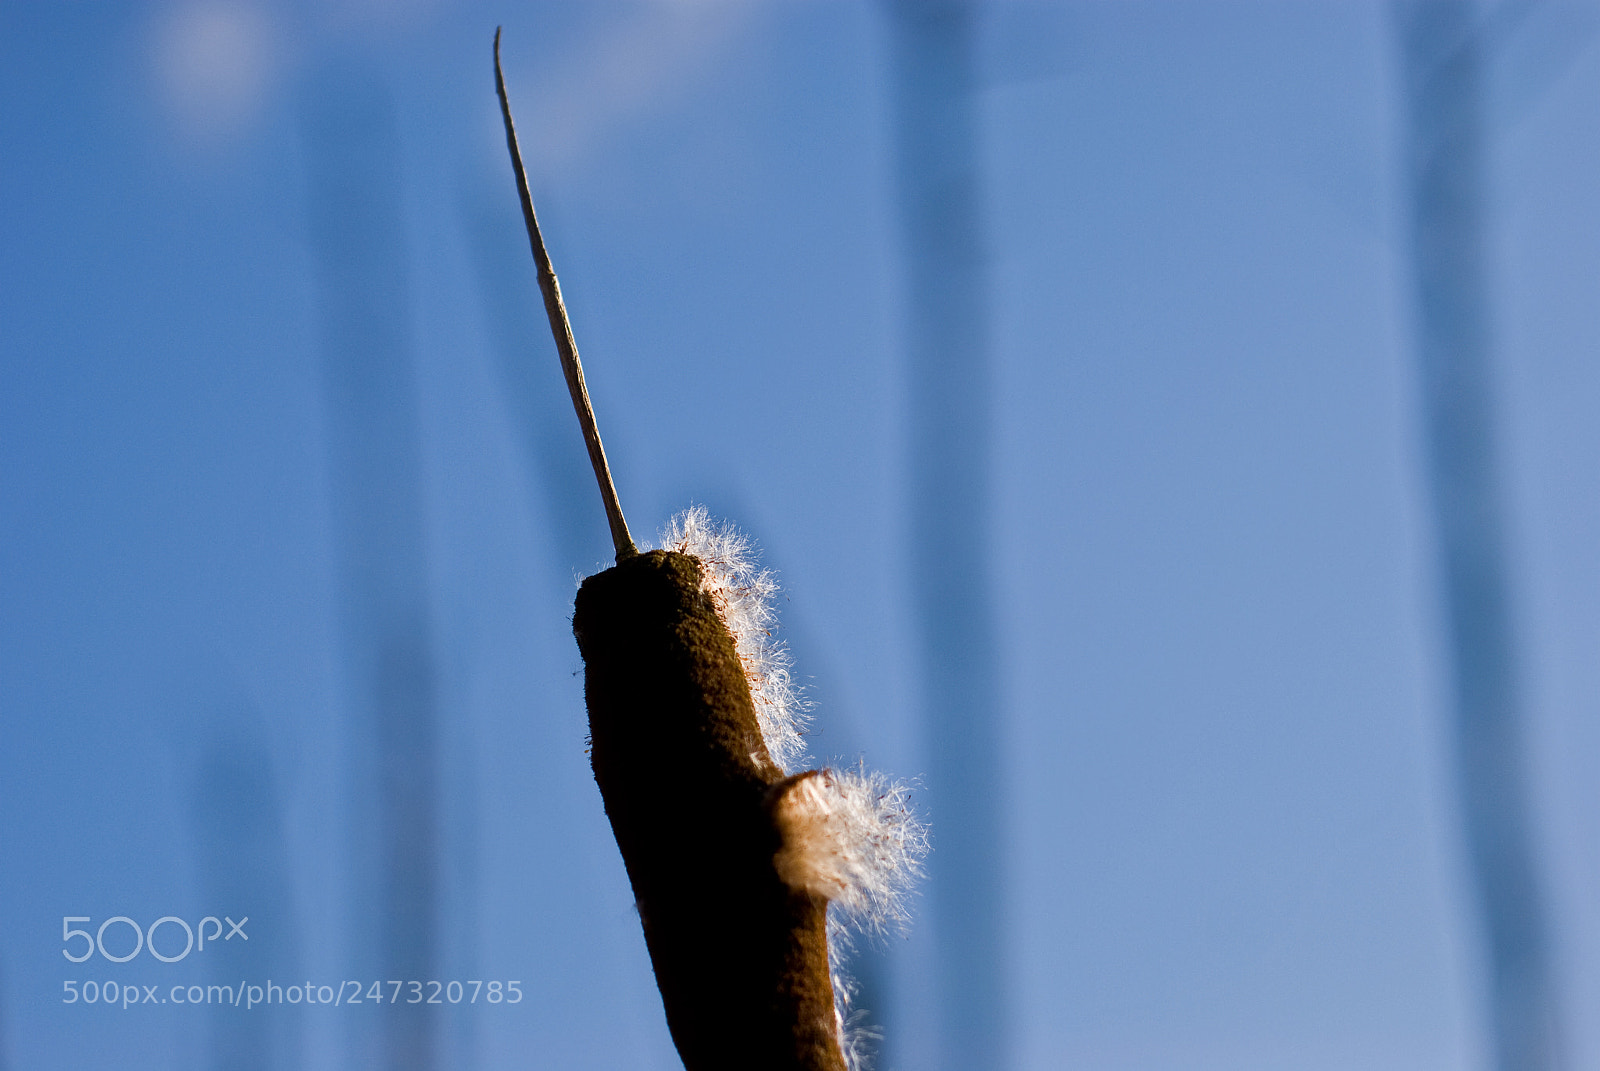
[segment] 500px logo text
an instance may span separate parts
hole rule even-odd
[[[250,940],[244,928],[249,919],[246,915],[236,922],[230,917],[204,916],[194,928],[185,920],[171,915],[158,918],[145,929],[128,916],[116,916],[104,919],[92,935],[87,929],[73,928],[74,923],[92,924],[93,918],[85,916],[63,916],[63,955],[69,962],[82,963],[98,952],[104,959],[114,963],[127,963],[147,949],[151,956],[164,963],[175,963],[184,959],[193,951],[204,951],[208,940],[215,944],[218,939],[229,941],[237,937]],[[162,931],[162,942],[169,954],[157,949],[157,931]],[[179,932],[183,935],[182,951],[175,951]],[[80,939],[83,943],[77,946],[82,954],[74,954],[74,942]],[[107,948],[108,930],[112,939],[112,950]],[[119,954],[128,947],[132,937],[131,951]],[[224,921],[228,928],[224,935]]]

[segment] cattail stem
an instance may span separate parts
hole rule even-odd
[[[494,58],[496,83],[510,156],[517,183],[522,210],[548,318],[563,370],[597,481],[608,520],[617,562],[633,556],[637,553],[622,512],[594,415],[572,329],[560,290],[539,226],[517,139],[500,60],[500,31],[497,27],[494,40]]]
[[[719,604],[708,592],[707,561],[683,550],[636,551],[617,502],[561,294],[541,237],[516,139],[495,32],[496,83],[522,207],[549,319],[610,522],[618,564],[584,580],[574,603],[573,629],[584,661],[593,771],[630,880],[670,1031],[688,1071],[847,1071],[842,1024],[829,965],[828,903],[847,892],[836,804],[823,789],[826,776],[816,771],[788,777],[767,747],[745,663]]]

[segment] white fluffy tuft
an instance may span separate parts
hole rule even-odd
[[[824,769],[794,780],[774,806],[774,815],[783,843],[774,860],[779,876],[793,888],[802,888],[829,901],[854,929],[871,934],[901,929],[910,918],[905,905],[908,892],[922,873],[922,860],[928,849],[926,829],[910,808],[908,787],[859,767],[853,770]]]
[[[786,773],[794,770],[806,756],[802,734],[808,722],[808,706],[791,679],[792,658],[785,644],[773,638],[777,616],[771,600],[779,588],[770,570],[758,569],[750,540],[730,524],[712,521],[704,507],[694,506],[674,517],[662,535],[662,548],[692,555],[701,561],[703,568],[702,590],[710,597],[733,637],[751,689],[761,732],[772,760]]]
[[[905,902],[914,883],[923,874],[922,861],[928,850],[927,829],[910,808],[908,787],[857,766],[854,770],[823,769],[792,780],[772,807],[782,846],[774,858],[775,869],[786,884],[829,900],[828,941],[831,979],[835,997],[835,1027],[850,1071],[868,1071],[870,1051],[882,1036],[868,1025],[865,1011],[851,1009],[857,989],[842,968],[852,944],[852,931],[874,934],[903,929],[910,917]]]

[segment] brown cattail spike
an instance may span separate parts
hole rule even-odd
[[[502,71],[499,52],[500,32],[498,27],[494,39],[494,56],[496,83],[508,145],[528,235],[547,314],[569,390],[600,490],[618,563],[637,554],[621,509],[587,390],[581,363],[559,285],[540,231],[518,143]]]
[[[585,579],[576,600],[573,627],[584,661],[594,773],[630,879],[671,1034],[688,1071],[846,1071],[829,969],[826,896],[788,883],[773,861],[784,850],[783,819],[791,818],[785,794],[811,773],[788,779],[769,755],[734,639],[703,587],[703,564],[685,553],[653,549]]]

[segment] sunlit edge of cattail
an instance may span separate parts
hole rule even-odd
[[[907,900],[924,871],[922,862],[929,850],[927,827],[910,806],[911,786],[858,764],[854,769],[828,767],[795,779],[773,808],[784,845],[773,861],[785,883],[827,899],[829,963],[840,1044],[851,1071],[868,1071],[870,1049],[882,1036],[865,1022],[865,1012],[851,1007],[857,987],[843,970],[857,934],[874,938],[905,931],[910,919]],[[674,516],[660,535],[661,548],[691,555],[703,564],[702,587],[732,635],[752,693],[763,738],[772,759],[787,773],[794,773],[807,759],[803,738],[812,707],[792,679],[792,656],[784,643],[775,639],[778,585],[772,571],[760,568],[752,541],[730,523],[714,520],[703,506],[693,506]]]
[[[786,644],[773,638],[778,619],[773,600],[779,588],[772,571],[759,568],[752,541],[731,524],[713,520],[704,506],[693,506],[675,515],[661,534],[661,548],[688,554],[700,560],[703,570],[701,588],[709,596],[731,634],[751,690],[762,735],[771,759],[786,773],[794,773],[807,758],[803,736],[809,724],[811,704],[792,680],[792,657]]]

